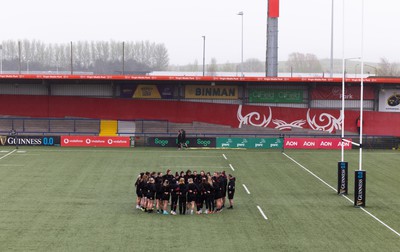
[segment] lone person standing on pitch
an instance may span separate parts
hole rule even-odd
[[[178,149],[180,150],[182,147],[182,133],[180,129],[178,132],[177,141]]]
[[[233,209],[233,200],[235,192],[235,179],[236,181],[235,177],[233,177],[230,173],[228,176],[229,180],[228,187],[228,197],[230,205],[228,208],[229,209]]]
[[[185,146],[183,147],[188,148],[188,146],[186,142],[186,133],[184,129],[181,129],[182,138],[181,141],[182,139],[181,146],[181,147]]]

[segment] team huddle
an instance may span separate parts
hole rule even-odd
[[[170,169],[164,176],[162,172],[151,172],[141,173],[138,177],[135,183],[137,197],[136,208],[151,213],[155,210],[159,213],[177,215],[177,208],[180,215],[197,213],[201,214],[205,208],[204,214],[219,213],[225,206],[225,201],[227,194],[230,205],[227,209],[232,209],[235,190],[235,178],[230,173],[227,177],[225,172],[214,172],[212,176],[210,172],[201,171],[198,175],[197,171],[176,172],[174,176]],[[170,202],[170,212],[167,210]]]

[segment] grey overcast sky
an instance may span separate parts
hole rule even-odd
[[[240,11],[244,11],[244,59],[255,58],[264,61],[266,52],[267,0],[203,0],[199,1],[183,0],[110,0],[10,0],[1,2],[0,27],[0,40],[36,39],[45,42],[67,43],[82,40],[149,41],[159,43],[164,43],[169,52],[170,64],[184,64],[202,61],[203,41],[202,36],[206,35],[206,61],[216,58],[218,63],[240,62],[241,40],[241,16],[236,15]],[[331,0],[280,0],[279,37],[279,60],[286,60],[291,52],[312,53],[321,59],[330,57]],[[364,0],[364,60],[377,62],[384,57],[393,62],[400,62],[400,36],[398,29],[400,22],[400,1],[392,0]],[[345,0],[345,58],[361,56],[361,13],[362,0]],[[334,0],[335,5],[334,58],[342,58],[342,36],[343,0]]]

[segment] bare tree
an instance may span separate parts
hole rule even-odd
[[[292,71],[303,73],[307,72],[309,73],[313,73],[322,72],[322,67],[316,55],[312,54],[306,54],[300,53],[296,52],[298,53],[291,53],[286,63],[286,70],[289,71],[294,70]]]
[[[397,63],[391,63],[385,58],[381,58],[380,62],[378,65],[378,75],[381,76],[400,76],[400,71],[399,64]]]
[[[248,59],[244,62],[243,69],[246,72],[261,72],[265,71],[265,64],[263,63],[259,60],[255,58],[251,58],[249,59]]]
[[[212,58],[211,61],[211,63],[209,64],[207,69],[208,73],[209,76],[213,76],[216,75],[217,71],[218,71],[218,67],[216,58]]]
[[[91,71],[98,74],[107,73],[114,73],[114,71],[120,71],[122,67],[122,42],[114,41],[79,41],[73,43],[73,58],[74,70],[79,71]],[[68,70],[70,67],[70,47],[69,43],[63,44],[47,44],[37,40],[23,40],[21,43],[21,60],[24,66],[28,69],[28,65],[34,67],[36,71],[63,70]],[[168,67],[169,61],[168,51],[164,44],[159,44],[148,41],[143,41],[135,42],[127,41],[125,48],[125,58],[126,68],[135,73],[135,68],[139,68],[139,72],[155,70],[164,70]],[[8,71],[17,71],[19,62],[18,41],[7,40],[1,42],[3,49],[3,68]]]
[[[237,68],[237,64],[228,62],[226,62],[226,63],[220,66],[220,70],[223,72],[235,72]]]
[[[154,46],[154,50],[152,50],[152,54],[153,52],[151,67],[154,69],[160,70],[164,70],[168,68],[169,62],[168,52],[164,44],[155,44]]]

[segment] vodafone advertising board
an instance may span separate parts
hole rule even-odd
[[[61,139],[61,146],[64,147],[130,147],[130,138],[128,137],[111,137],[91,136],[62,136]]]
[[[342,142],[341,139],[323,138],[285,138],[284,143],[284,148],[287,149],[341,149],[342,144],[343,144],[345,149],[351,149],[351,144],[347,142]],[[347,140],[352,141],[351,139],[347,139]]]

